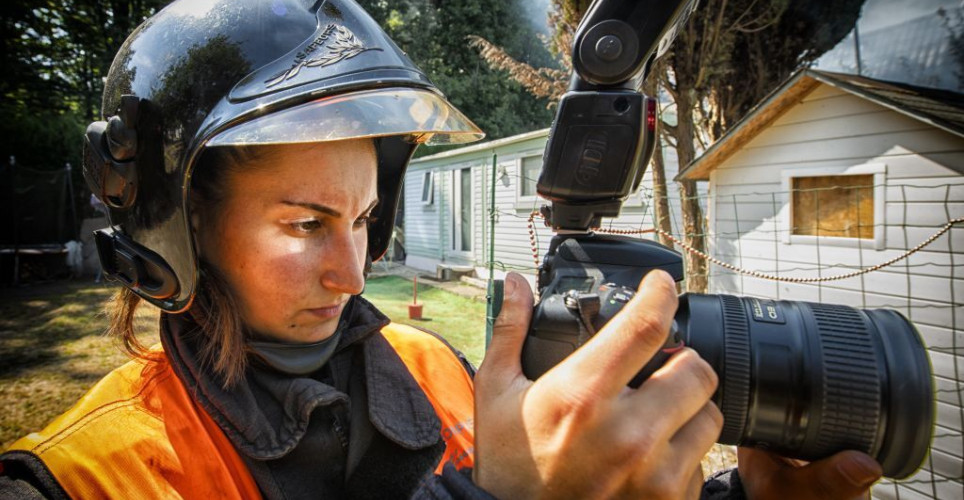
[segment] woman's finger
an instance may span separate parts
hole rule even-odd
[[[840,452],[830,457],[815,461],[801,467],[797,467],[776,455],[765,451],[748,448],[738,448],[738,455],[740,477],[746,491],[755,498],[787,500],[818,498],[836,498],[845,499],[865,497],[869,489],[881,476],[882,472],[879,464],[866,454],[852,450]]]
[[[686,463],[693,461],[699,462],[718,440],[723,423],[723,415],[713,402],[707,402],[697,414],[683,425],[670,441],[672,447],[677,454],[680,463]]]
[[[687,499],[699,499],[702,492],[704,479],[701,465],[698,464],[689,480],[687,491],[685,497]]]
[[[566,370],[566,377],[584,390],[606,396],[616,396],[664,344],[678,304],[675,283],[668,273],[655,269],[644,277],[636,294],[610,322],[562,364],[557,366],[555,370]]]
[[[675,354],[633,393],[628,396],[628,403],[634,407],[631,411],[640,417],[642,422],[649,422],[650,431],[667,440],[671,439],[681,427],[705,409],[710,398],[717,388],[718,378],[712,369],[693,349],[685,348]]]

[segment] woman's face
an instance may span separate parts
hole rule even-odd
[[[257,157],[226,175],[226,197],[213,217],[198,215],[194,219],[201,256],[224,276],[241,309],[241,317],[251,332],[266,339],[292,343],[320,342],[334,333],[347,300],[363,291],[369,217],[377,202],[375,150],[370,139],[300,145],[266,146]]]

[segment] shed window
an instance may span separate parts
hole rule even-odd
[[[522,158],[520,169],[520,197],[532,197],[537,195],[537,183],[542,167],[542,156],[531,156]]]
[[[874,175],[828,175],[830,176],[796,177],[792,179],[792,234],[796,235],[862,239],[874,239],[875,233]]]
[[[434,183],[433,172],[427,171],[423,173],[421,196],[421,201],[423,205],[432,205],[434,202]]]

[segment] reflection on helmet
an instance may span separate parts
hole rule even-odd
[[[385,89],[363,90],[324,98],[254,119],[224,131],[210,140],[208,146],[236,146],[265,144],[322,142],[355,138],[372,138],[400,136],[413,143],[444,144],[466,142],[477,139],[479,133],[473,124],[445,101],[439,94],[423,89],[389,88]]]
[[[131,35],[120,50],[107,77],[103,105],[104,118],[120,118],[92,124],[87,133],[85,175],[95,194],[110,205],[110,228],[100,231],[96,240],[103,267],[137,293],[168,312],[188,308],[197,288],[198,265],[187,210],[190,174],[204,147],[328,141],[364,137],[374,138],[378,156],[380,203],[369,231],[369,254],[374,261],[382,256],[389,245],[403,174],[415,147],[421,143],[438,144],[468,142],[482,138],[482,132],[452,106],[363,10],[350,0],[304,1],[178,0],[145,22]],[[131,130],[137,131],[133,157],[110,156],[120,148],[111,142]],[[110,203],[114,191],[124,194],[126,203]]]

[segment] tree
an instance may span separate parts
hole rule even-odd
[[[87,124],[99,117],[103,80],[118,49],[134,27],[171,0],[96,1],[92,0],[22,0],[0,4],[0,62],[4,70],[0,76],[0,112],[4,118],[0,126],[0,155],[5,165],[14,156],[18,165],[42,171],[61,171],[68,162],[73,165],[72,178],[78,211],[86,208],[85,184],[81,170],[83,134]]]

